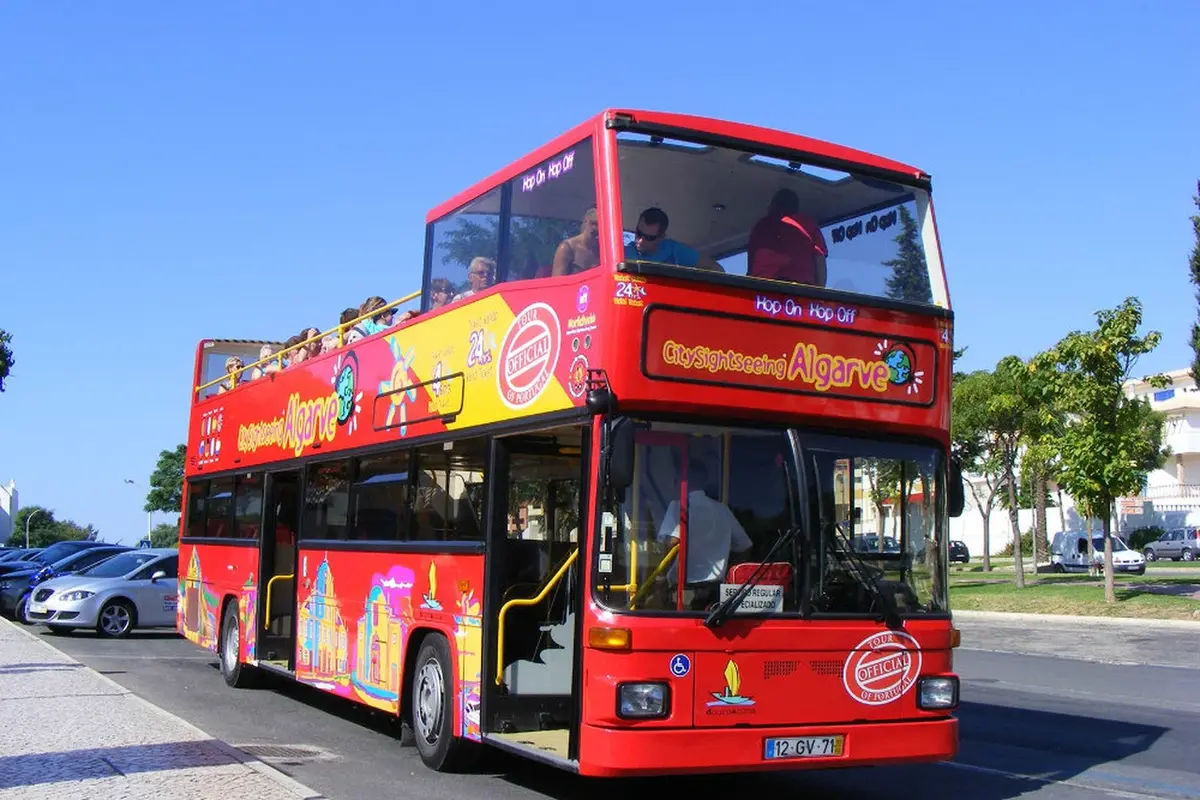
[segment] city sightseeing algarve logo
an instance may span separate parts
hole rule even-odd
[[[923,370],[917,370],[915,354],[911,346],[901,342],[894,342],[884,339],[875,346],[874,353],[889,369],[888,382],[896,386],[906,386],[906,394],[917,394],[920,390],[925,374]]]

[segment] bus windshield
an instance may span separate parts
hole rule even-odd
[[[917,187],[758,153],[634,133],[618,134],[621,203],[626,262],[643,262],[717,270],[731,274],[817,286],[908,303],[945,305],[945,291],[927,192]]]
[[[734,614],[883,615],[890,609],[905,615],[946,612],[943,504],[941,497],[941,457],[937,448],[793,431],[656,422],[639,422],[635,437],[634,480],[625,492],[610,492],[601,510],[595,573],[598,600],[611,609],[685,613],[709,611],[748,582],[752,583]]]

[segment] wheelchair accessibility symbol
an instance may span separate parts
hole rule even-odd
[[[685,654],[677,654],[670,660],[669,668],[672,675],[677,678],[684,678],[690,671],[690,660]]]

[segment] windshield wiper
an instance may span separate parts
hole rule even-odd
[[[867,588],[879,602],[882,612],[883,620],[890,629],[903,629],[903,622],[894,598],[890,596],[880,588],[876,579],[871,578],[868,574],[869,569],[863,560],[854,549],[851,542],[837,523],[832,523],[832,527],[844,546],[843,551],[852,569],[849,570],[863,587]]]
[[[785,545],[795,538],[799,531],[799,527],[795,526],[782,531],[756,569],[737,591],[726,600],[722,601],[714,608],[709,613],[705,620],[705,625],[711,628],[718,627],[725,622],[734,610],[739,606],[746,595],[761,579],[770,565],[775,554]]]

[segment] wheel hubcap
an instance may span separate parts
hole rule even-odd
[[[130,624],[130,616],[128,610],[122,606],[111,606],[105,609],[102,618],[102,623],[104,628],[107,632],[119,634],[125,632],[128,628]]]
[[[436,744],[442,723],[444,699],[443,678],[440,663],[435,659],[430,659],[421,668],[416,679],[415,727],[418,735],[430,744]]]
[[[236,622],[227,626],[227,630],[225,638],[225,645],[223,651],[224,659],[227,670],[232,670],[237,662],[239,653],[239,631]]]

